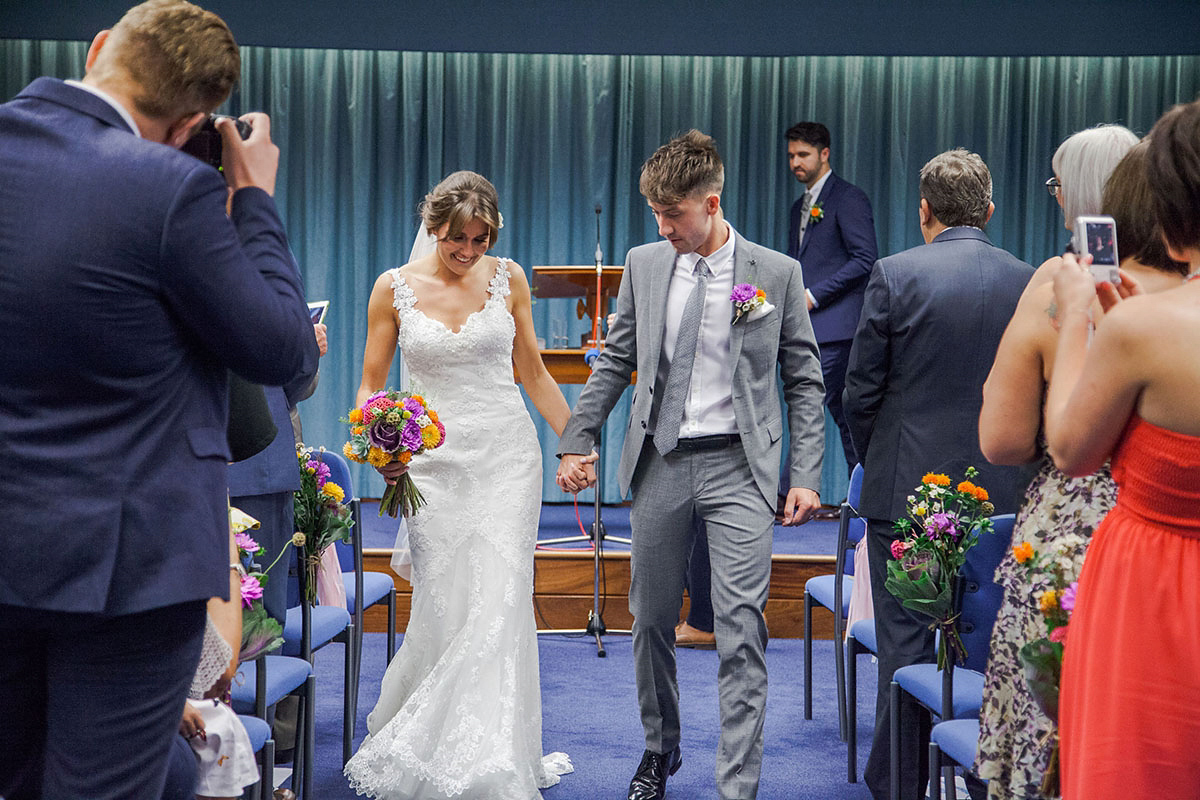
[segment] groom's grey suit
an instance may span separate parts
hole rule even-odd
[[[634,618],[633,641],[639,698],[647,751],[669,754],[681,740],[673,629],[679,618],[694,515],[706,520],[710,547],[722,732],[717,755],[717,782],[721,798],[753,798],[758,788],[766,691],[765,648],[767,633],[763,615],[769,583],[771,547],[783,429],[776,374],[780,367],[790,435],[791,486],[819,490],[824,435],[823,388],[819,355],[807,310],[801,268],[795,260],[734,235],[733,282],[756,284],[776,308],[762,317],[734,322],[730,303],[731,396],[740,443],[719,449],[658,453],[653,444],[656,380],[663,341],[668,290],[677,254],[667,241],[635,247],[628,255],[618,296],[616,321],[560,440],[560,454],[589,452],[606,418],[636,370],[638,377],[618,471],[620,490],[633,490],[633,534],[630,608]]]

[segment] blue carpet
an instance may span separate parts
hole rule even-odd
[[[773,550],[776,554],[806,555],[811,554],[832,555],[836,546],[838,526],[837,520],[814,520],[802,526],[794,527],[775,526]],[[539,540],[581,536],[580,521],[584,531],[590,531],[594,515],[594,505],[580,504],[577,519],[575,505],[568,503],[555,504],[543,503],[541,510],[538,535]],[[364,499],[362,503],[363,543],[366,548],[391,548],[394,544],[397,526],[396,519],[378,516],[378,501]],[[601,517],[607,536],[629,539],[631,535],[628,505],[602,506]],[[628,545],[605,539],[605,549],[613,551],[628,550]],[[590,541],[570,544],[555,544],[553,548],[590,548]]]
[[[539,638],[543,707],[543,738],[545,751],[562,750],[570,754],[576,769],[557,786],[544,791],[545,800],[622,797],[644,748],[634,686],[631,642],[628,636],[606,636],[607,659],[597,658],[593,640],[558,635]],[[770,642],[767,653],[770,682],[760,800],[861,800],[870,796],[863,783],[846,783],[845,745],[838,740],[832,641],[814,642],[814,720],[803,720],[802,640],[779,639]],[[667,799],[715,798],[714,763],[719,724],[716,691],[717,656],[714,651],[679,650],[679,660],[684,766],[668,783]],[[318,677],[316,795],[324,800],[354,797],[341,774],[342,649],[336,644],[315,654]],[[365,732],[365,717],[374,705],[384,667],[384,634],[365,635],[357,744]],[[859,659],[859,771],[865,762],[874,714],[875,667],[866,657]]]

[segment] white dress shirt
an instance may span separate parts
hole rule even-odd
[[[821,192],[830,175],[832,174],[832,170],[828,170],[815,182],[813,186],[805,192],[811,195],[810,208],[817,203]],[[812,218],[807,216],[800,221],[798,240],[798,244],[802,242],[808,226]],[[806,296],[814,309],[819,305],[812,293],[806,288],[805,292]]]
[[[706,291],[688,397],[684,408],[679,437],[683,439],[709,435],[738,433],[732,400],[732,365],[730,354],[735,231],[726,221],[728,236],[726,243],[704,259],[710,273]],[[665,387],[675,347],[680,322],[688,297],[696,285],[695,266],[701,257],[696,252],[677,255],[667,295],[664,335],[655,386],[659,390]],[[661,398],[655,398],[655,418]]]

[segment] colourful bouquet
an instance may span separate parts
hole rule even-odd
[[[994,510],[986,490],[971,481],[979,474],[975,468],[968,467],[963,481],[952,489],[950,477],[942,474],[926,473],[914,495],[907,498],[908,517],[895,521],[894,528],[901,536],[891,544],[893,560],[888,562],[885,586],[905,607],[932,618],[930,628],[941,632],[937,661],[939,668],[944,668],[950,659],[961,664],[967,655],[957,628],[957,615],[954,611],[953,580],[965,562],[967,551],[974,546],[981,534],[993,530],[990,516]]]
[[[296,446],[301,478],[301,488],[294,492],[294,525],[297,535],[293,537],[293,543],[303,548],[305,567],[307,571],[307,598],[310,605],[317,603],[317,575],[322,555],[327,547],[336,541],[348,541],[354,524],[350,509],[345,503],[345,490],[329,479],[331,470],[321,459],[320,454],[301,444]]]
[[[266,569],[259,569],[251,560],[265,551],[246,531],[258,525],[257,521],[235,508],[230,507],[231,526],[234,532],[239,562],[244,566],[241,570],[242,636],[238,662],[250,661],[277,648],[283,644],[282,628],[279,622],[268,615],[262,603],[263,587],[267,581],[269,572],[291,545],[290,541]],[[248,563],[251,570],[244,569]]]
[[[1059,795],[1058,756],[1058,708],[1064,650],[1071,616],[1074,609],[1078,575],[1087,543],[1084,537],[1074,534],[1056,538],[1054,549],[1038,553],[1029,541],[1014,546],[1013,553],[1017,562],[1026,568],[1047,631],[1046,636],[1032,640],[1021,647],[1019,653],[1027,686],[1036,705],[1054,724],[1051,755],[1041,789],[1044,796],[1053,797]]]
[[[422,396],[388,389],[373,393],[361,408],[352,409],[345,420],[350,426],[350,439],[344,446],[343,452],[348,459],[380,468],[394,462],[408,465],[414,456],[443,445],[445,438],[445,429],[434,410],[429,408]],[[387,513],[394,518],[399,514],[408,517],[424,504],[424,499],[408,474],[404,473],[386,489],[381,499],[379,515]]]
[[[730,298],[735,310],[733,323],[735,324],[745,316],[746,321],[752,321],[771,312],[775,307],[767,301],[765,291],[751,283],[743,283],[734,286]]]

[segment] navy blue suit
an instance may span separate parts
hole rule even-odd
[[[857,460],[842,408],[842,395],[850,346],[861,314],[864,290],[872,267],[878,256],[871,204],[863,190],[830,173],[814,205],[822,210],[822,218],[808,223],[802,243],[798,243],[803,197],[793,204],[790,215],[787,254],[801,263],[805,285],[818,304],[809,313],[822,357],[822,370],[826,392],[825,403],[839,429],[848,465],[852,467]]]
[[[7,723],[0,727],[0,796],[151,796],[161,788],[163,764],[197,657],[206,598],[229,595],[226,465],[227,368],[254,382],[279,385],[316,368],[318,353],[300,282],[272,199],[258,188],[238,191],[226,216],[226,184],[214,169],[165,145],[139,139],[105,100],[59,81],[41,77],[0,110],[0,316],[6,323],[0,342],[0,507],[5,511],[0,579],[0,701]]]

